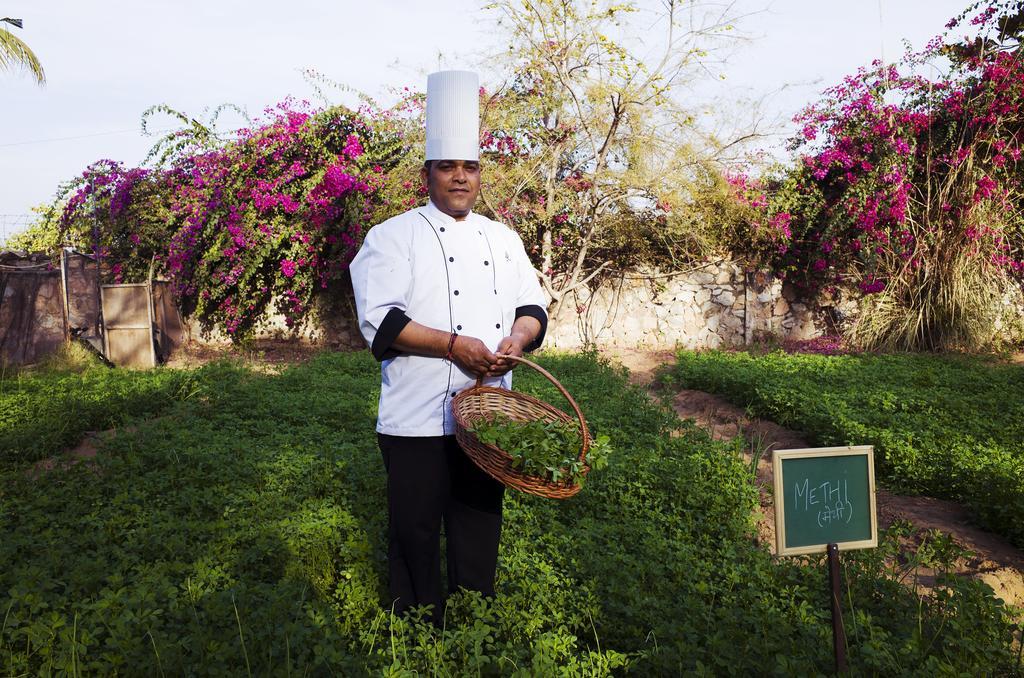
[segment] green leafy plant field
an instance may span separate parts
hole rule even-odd
[[[775,352],[759,355],[740,352],[680,352],[675,369],[664,379],[675,385],[717,393],[761,416],[806,433],[819,445],[874,444],[876,451],[876,470],[887,485],[901,491],[957,500],[967,504],[980,524],[1011,539],[1019,548],[1024,545],[1024,366],[999,362],[992,358],[955,355],[906,354],[829,356]]]
[[[624,374],[589,354],[540,358],[574,396],[595,435],[608,435],[615,452],[576,498],[557,501],[508,492],[495,600],[461,592],[450,597],[443,629],[386,612],[384,470],[373,432],[379,380],[378,366],[364,354],[326,354],[272,376],[225,363],[163,377],[188,381],[190,397],[172,399],[156,418],[140,420],[105,443],[94,461],[39,475],[25,459],[7,456],[0,467],[0,674],[119,673],[126,675],[526,675],[827,674],[832,667],[828,596],[821,559],[774,561],[753,539],[752,511],[758,499],[748,470],[733,445],[716,443],[628,384]],[[948,560],[949,544],[921,550],[895,570],[895,532],[875,551],[844,553],[844,604],[852,665],[859,674],[1010,674],[1021,669],[1008,613],[983,584],[953,579],[921,600],[899,582],[917,563]],[[559,406],[559,393],[541,376],[519,371],[515,387]],[[125,375],[142,383],[161,372]]]
[[[196,389],[195,376],[185,371],[157,370],[143,372],[109,369],[97,364],[89,369],[82,369],[80,365],[58,365],[35,371],[17,371],[0,377],[0,463],[35,461],[56,454],[80,441],[85,432],[106,430],[138,418],[156,415],[175,402],[190,397]]]

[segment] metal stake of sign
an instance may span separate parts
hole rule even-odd
[[[830,543],[827,547],[829,577],[831,594],[831,609],[834,653],[837,673],[841,674],[847,672],[846,647],[845,634],[840,605],[840,586],[839,553],[838,544]]]

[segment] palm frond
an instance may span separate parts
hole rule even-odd
[[[26,43],[6,29],[0,29],[0,71],[13,71],[20,68],[28,70],[40,85],[45,84],[45,73],[39,60]]]

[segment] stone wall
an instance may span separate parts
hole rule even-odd
[[[558,320],[549,330],[547,345],[574,349],[586,345],[634,347],[678,346],[692,349],[738,346],[769,335],[782,339],[808,339],[821,334],[823,324],[795,295],[790,287],[764,273],[748,273],[732,262],[718,261],[684,273],[668,275],[653,272],[620,275],[594,290],[583,289],[571,294],[558,313]]]
[[[1024,285],[1015,285],[1008,288],[1000,301],[994,325],[995,334],[994,340],[997,344],[1018,346],[1024,342]]]
[[[255,334],[255,339],[291,339],[339,350],[357,350],[366,348],[366,344],[358,329],[353,302],[348,299],[332,302],[321,300],[314,308],[306,322],[296,328],[288,327],[284,314],[278,313],[272,301],[266,317],[259,322]],[[230,344],[230,336],[216,328],[204,333],[196,319],[186,318],[182,320],[186,341],[212,345]]]
[[[767,274],[746,272],[732,262],[719,261],[682,273],[667,275],[652,271],[627,274],[606,281],[596,289],[582,289],[569,295],[549,327],[545,346],[572,349],[587,346],[716,348],[743,345],[768,336],[780,339],[807,339],[821,334],[824,323],[783,284]],[[63,344],[66,336],[82,337],[102,351],[96,266],[92,258],[69,251],[66,261],[68,317],[65,323],[60,267],[49,266],[48,259],[7,253],[0,265],[0,362],[33,363]],[[351,299],[322,300],[309,321],[295,332],[287,326],[282,316],[272,313],[262,322],[256,337],[266,338],[290,337],[336,349],[362,349],[366,346],[356,327]],[[226,343],[229,338],[217,332],[203,336],[194,324],[184,325],[189,339],[207,343]]]
[[[850,301],[819,311],[804,303],[790,286],[764,272],[746,272],[731,261],[718,261],[681,273],[668,275],[653,271],[630,273],[606,281],[595,290],[583,289],[569,295],[550,326],[544,346],[571,349],[592,345],[610,347],[683,347],[693,349],[739,346],[763,339],[800,340],[813,338],[847,325],[857,316],[857,303]],[[272,314],[261,324],[258,338],[292,338],[337,349],[362,349],[366,346],[356,327],[351,299],[340,299],[331,306],[320,304],[313,319],[296,332],[289,329],[280,315]],[[997,331],[1005,340],[1024,340],[1024,298],[1018,293],[1003,300],[1004,311],[997,323]],[[228,338],[217,333],[202,338],[194,326],[190,337],[206,342],[226,342]]]
[[[719,261],[686,273],[667,275],[651,272],[623,275],[609,281],[595,290],[582,290],[569,298],[548,330],[545,346],[572,349],[590,345],[634,347],[661,347],[712,348],[741,345],[769,335],[784,339],[807,339],[821,334],[820,325],[807,306],[799,301],[788,286],[764,274],[748,274],[731,262]],[[311,320],[295,332],[288,328],[282,315],[271,312],[258,328],[257,338],[279,339],[287,337],[339,349],[363,349],[365,345],[354,320],[354,308],[343,300],[330,307],[321,303]],[[193,323],[188,332],[191,339],[205,343],[225,343],[229,338],[217,331],[203,335]]]

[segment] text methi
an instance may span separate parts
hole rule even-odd
[[[817,511],[817,525],[821,527],[833,521],[850,523],[853,517],[853,505],[849,498],[848,483],[846,479],[834,481],[827,481],[815,487],[810,487],[810,480],[805,478],[802,483],[798,481],[794,490],[794,510]]]

